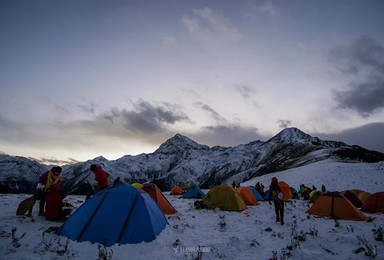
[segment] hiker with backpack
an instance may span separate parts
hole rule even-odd
[[[276,222],[280,222],[282,226],[284,223],[284,203],[282,199],[283,195],[282,191],[278,185],[278,181],[276,177],[273,177],[269,188],[269,196],[268,200],[270,205],[271,205],[271,200],[273,200],[275,209],[276,217]]]

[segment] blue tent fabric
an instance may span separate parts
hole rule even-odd
[[[164,215],[156,202],[151,198],[149,194],[138,188],[127,184],[122,184],[118,186],[100,191],[85,202],[73,213],[57,231],[57,235],[62,235],[79,242],[86,241],[93,243],[99,243],[107,246],[111,246],[115,244],[130,244],[139,243],[143,241],[148,242],[153,240],[165,228],[167,221]]]
[[[197,185],[193,184],[192,184],[183,195],[182,198],[203,198],[205,195]]]
[[[265,195],[264,200],[268,200],[269,196],[269,191],[268,189],[265,193]]]
[[[254,195],[257,200],[258,201],[262,201],[264,200],[260,193],[252,186],[249,186],[249,187],[252,191]]]
[[[290,187],[292,194],[292,198],[294,199],[298,199],[298,193],[296,189],[292,187]]]

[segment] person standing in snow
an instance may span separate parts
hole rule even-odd
[[[119,177],[117,177],[114,181],[112,185],[113,185],[113,187],[117,186],[121,184],[125,184],[125,181],[123,180]]]
[[[62,168],[58,166],[56,166],[51,168],[51,170],[44,172],[38,179],[37,191],[38,190],[37,196],[40,201],[39,210],[39,216],[44,216],[45,214],[44,210],[45,202],[45,198],[51,186],[52,185],[56,184],[60,184],[60,183]]]
[[[45,200],[46,198],[45,215],[46,219],[49,220],[60,221],[64,221],[66,217],[69,213],[69,211],[64,211],[63,208],[63,200],[66,196],[66,194],[61,188],[59,183],[58,183],[51,185],[49,191],[46,195]]]
[[[325,185],[323,183],[321,190],[322,188],[322,192],[325,193],[326,191]]]
[[[282,197],[283,195],[281,190],[279,186],[278,185],[278,181],[276,177],[273,177],[269,188],[269,196],[268,201],[269,199],[269,203],[271,206],[271,200],[275,201],[274,202],[275,211],[276,215],[276,222],[280,222],[282,226],[284,223],[284,202],[282,201]]]
[[[255,185],[255,189],[260,193],[261,191],[260,183],[258,181]]]
[[[108,188],[108,177],[111,175],[105,171],[104,171],[100,165],[93,164],[90,166],[90,170],[95,173],[95,180],[97,181],[99,190],[104,190],[102,189]]]

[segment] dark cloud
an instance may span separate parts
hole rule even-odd
[[[210,116],[218,122],[226,122],[226,119],[223,117],[216,111],[213,108],[206,104],[202,102],[196,102],[195,105],[199,106],[201,108],[209,114],[209,116]]]
[[[219,145],[222,146],[235,146],[241,144],[245,144],[253,141],[260,140],[265,140],[265,138],[257,133],[257,128],[251,127],[246,127],[230,125],[218,125],[214,126],[206,126],[201,128],[201,132],[190,134],[191,138],[203,144],[211,146]]]
[[[62,106],[57,105],[55,104],[54,106],[55,110],[62,112],[64,112],[68,114],[70,114],[70,113],[67,109]]]
[[[166,103],[162,103],[162,106],[154,106],[146,101],[141,100],[136,104],[134,104],[134,110],[129,111],[125,109],[121,110],[114,108],[110,112],[103,115],[104,118],[113,122],[119,121],[128,129],[134,132],[154,133],[163,131],[166,126],[174,124],[177,122],[186,121],[190,121],[189,117],[183,112],[179,106]]]
[[[384,122],[380,122],[376,123],[373,123],[354,128],[348,129],[338,133],[334,134],[316,134],[316,136],[322,139],[340,141],[344,142],[350,145],[358,145],[364,148],[371,150],[375,150],[384,153]]]
[[[247,99],[251,97],[251,95],[255,93],[255,90],[253,88],[246,86],[236,86],[236,89],[240,92],[241,96]]]
[[[358,84],[352,83],[350,89],[336,94],[336,100],[339,101],[341,107],[345,108],[349,108],[359,112],[363,117],[368,117],[372,113],[384,107],[384,79],[379,78],[373,79],[368,82]]]
[[[346,90],[336,92],[334,97],[341,107],[351,109],[366,117],[384,107],[384,48],[378,41],[368,36],[362,36],[355,41],[348,47],[334,49],[331,53],[331,59],[338,67],[341,72],[353,78]]]
[[[76,105],[84,111],[93,115],[95,114],[95,105],[91,103],[92,104],[86,105],[88,104],[77,104],[79,105]]]
[[[288,127],[292,125],[292,121],[290,120],[281,120],[281,119],[276,122],[278,123],[280,128],[284,128],[283,129]]]

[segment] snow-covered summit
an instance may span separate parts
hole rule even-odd
[[[154,152],[156,153],[160,153],[169,154],[176,153],[182,151],[195,149],[193,150],[208,150],[209,148],[208,146],[199,144],[196,142],[192,140],[187,137],[180,134],[176,134],[176,135],[169,139],[167,141],[160,145],[160,147]]]
[[[294,127],[290,128],[287,128],[283,130],[275,136],[267,141],[268,142],[276,141],[279,142],[302,142],[300,143],[307,142],[319,142],[321,141],[317,137],[313,137],[305,133],[299,129]]]
[[[290,127],[292,128],[287,128],[283,130],[275,136],[268,140],[266,143],[300,143],[305,144],[303,143],[314,145],[320,145],[326,147],[332,148],[339,147],[345,147],[349,145],[339,141],[332,141],[322,140],[317,137],[314,137],[308,134],[307,134],[299,129],[294,127]]]

